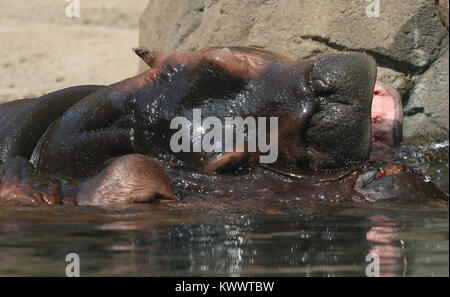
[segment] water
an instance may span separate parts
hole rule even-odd
[[[448,140],[441,143],[435,143],[419,146],[402,146],[397,153],[397,158],[405,165],[416,170],[418,172],[425,176],[426,180],[434,182],[444,193],[449,193],[449,142]]]
[[[57,206],[51,207],[40,207],[9,205],[0,205],[0,276],[65,276],[65,256],[70,253],[77,253],[81,258],[81,276],[364,276],[367,265],[366,257],[370,254],[378,254],[380,263],[380,275],[385,276],[449,276],[449,219],[448,202],[425,205],[391,206],[387,205],[374,206],[319,205],[258,213],[249,212],[245,210],[170,209],[165,205],[138,205],[106,208]],[[448,193],[448,145],[443,147],[409,148],[404,149],[405,161],[410,163]]]
[[[368,254],[375,252],[380,256],[381,276],[449,276],[449,264],[448,211],[439,208],[419,211],[395,211],[383,209],[323,209],[312,215],[231,215],[215,216],[164,210],[145,205],[134,209],[113,209],[57,207],[53,209],[30,209],[0,210],[2,221],[0,231],[0,275],[53,276],[65,276],[66,254],[74,252],[81,257],[81,275],[86,276],[323,276],[365,276],[365,267],[370,263],[365,261]]]

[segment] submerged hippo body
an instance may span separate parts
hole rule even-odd
[[[0,127],[0,133],[10,140],[1,147],[3,165],[0,169],[0,197],[6,200],[20,199],[35,202],[78,204],[106,204],[149,201],[157,199],[173,200],[177,197],[189,197],[196,194],[226,193],[227,188],[246,182],[246,186],[238,186],[236,196],[250,196],[274,199],[290,195],[307,199],[355,201],[376,201],[396,198],[403,196],[422,198],[445,196],[431,184],[423,182],[420,177],[399,165],[382,162],[367,163],[372,152],[373,159],[389,159],[389,148],[398,144],[401,137],[401,102],[387,86],[377,83],[378,94],[374,97],[376,65],[372,57],[359,53],[325,54],[303,60],[293,60],[278,54],[257,49],[236,47],[232,48],[207,48],[194,53],[160,52],[136,49],[136,53],[152,68],[137,76],[106,87],[78,87],[87,94],[80,94],[71,90],[62,95],[73,99],[60,109],[39,112],[46,120],[39,129],[24,128],[24,132],[14,137],[11,128]],[[171,120],[181,116],[192,122],[194,109],[201,109],[203,118],[214,116],[221,120],[227,117],[278,117],[278,157],[275,163],[259,165],[259,151],[237,151],[222,153],[183,152],[173,153],[169,141],[177,130],[171,129]],[[45,101],[45,96],[30,102],[18,102],[0,106],[0,115],[7,114],[1,121],[9,122],[12,106],[16,104],[18,109]],[[268,189],[269,195],[256,193],[263,183]],[[389,112],[373,113],[385,104],[389,106]],[[24,142],[27,132],[33,130],[33,137]],[[378,108],[372,109],[372,98],[376,98]],[[26,149],[17,149],[19,143],[25,143]],[[198,175],[209,184],[195,180]],[[55,100],[60,94],[46,95]],[[372,120],[376,129],[372,134]],[[20,131],[22,124],[15,123]]]

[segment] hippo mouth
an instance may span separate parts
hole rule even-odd
[[[369,159],[374,160],[393,161],[393,149],[401,145],[402,141],[403,117],[403,109],[401,97],[397,90],[386,84],[380,81],[376,81],[371,100],[371,110],[370,114],[371,128],[370,132],[371,137],[370,140],[371,146]],[[309,144],[314,143],[312,139],[316,129],[321,129],[322,122],[327,120],[324,112],[319,110],[318,112],[308,114],[302,130],[302,137]],[[321,80],[314,80],[313,87],[317,92],[321,99],[333,96],[335,92],[328,84]],[[335,107],[340,104],[347,105],[353,104],[344,101],[336,103]]]
[[[403,132],[403,108],[400,94],[392,87],[379,81],[378,80],[375,86],[371,112],[372,128],[372,144],[371,159],[377,159],[391,161],[392,158],[391,149],[400,146],[402,142]]]
[[[370,123],[371,129],[367,135],[370,137],[370,155],[360,161],[363,162],[370,160],[378,160],[390,162],[394,160],[394,149],[402,144],[402,132],[403,110],[401,98],[400,94],[392,87],[377,80],[372,91],[372,95],[368,101],[370,103]],[[315,175],[311,172],[304,174],[300,173],[296,170],[288,170],[265,165],[261,166],[266,169],[282,175],[296,178],[309,182],[315,182],[317,183],[339,179],[351,174],[360,165],[355,162],[337,170],[326,168],[322,170]],[[322,121],[326,115],[316,110],[308,113],[302,117],[302,121],[298,123],[301,127],[300,138],[307,143],[308,137],[312,130],[320,126]],[[308,153],[313,155],[311,158],[323,157],[322,153],[308,147]],[[322,96],[323,98],[331,96],[334,92],[333,90],[323,90]],[[316,82],[321,85],[324,82]],[[350,105],[352,104],[341,103],[345,105]],[[307,146],[312,146],[308,142]]]

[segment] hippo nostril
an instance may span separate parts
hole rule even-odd
[[[317,96],[320,97],[329,97],[333,95],[334,93],[334,91],[330,90],[326,91],[320,91],[316,92]]]
[[[320,79],[316,79],[311,82],[311,87],[318,97],[328,97],[334,94],[335,93],[331,85]]]

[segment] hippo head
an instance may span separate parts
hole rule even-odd
[[[164,52],[151,51],[141,48],[134,50],[152,69],[153,73],[170,72],[183,75],[183,85],[191,86],[184,92],[178,88],[174,97],[166,95],[166,107],[177,108],[187,102],[189,106],[206,110],[207,115],[222,118],[229,116],[277,117],[279,121],[278,136],[278,146],[279,154],[276,162],[270,166],[305,171],[326,171],[342,169],[369,159],[371,147],[371,109],[374,87],[376,80],[376,64],[373,58],[363,53],[347,52],[336,54],[323,54],[303,60],[294,60],[279,54],[255,48],[235,47],[216,47],[205,49],[192,53]],[[219,171],[232,168],[245,162],[254,163],[255,157],[250,153],[231,152],[212,159],[211,163],[206,166],[210,171]]]

